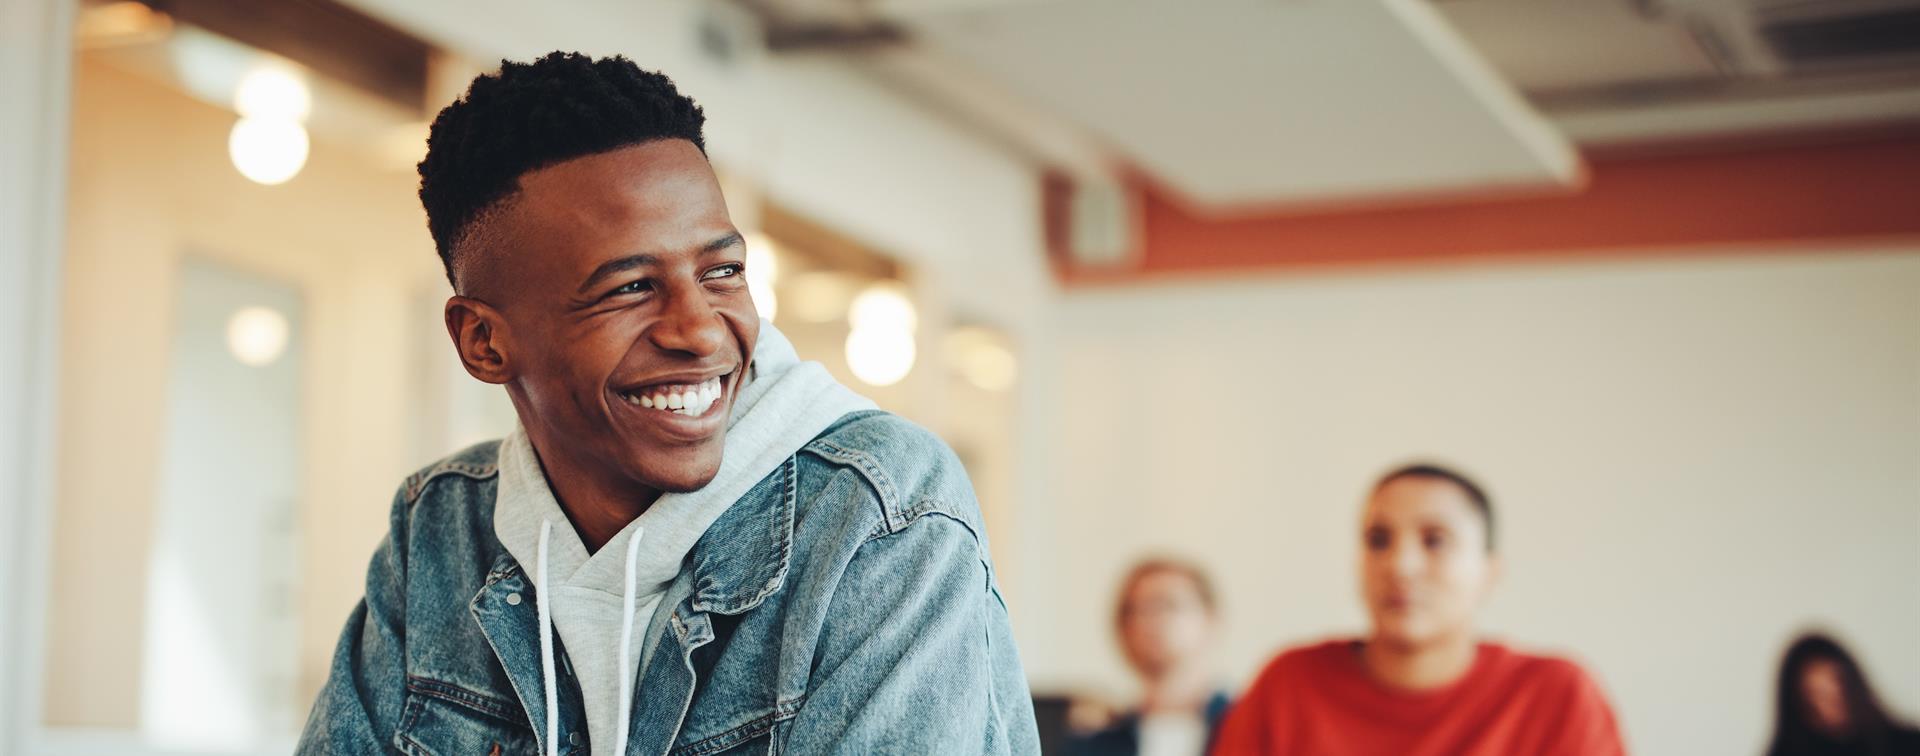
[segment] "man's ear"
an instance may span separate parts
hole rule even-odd
[[[456,295],[447,300],[444,312],[446,327],[464,367],[474,378],[490,384],[505,384],[515,376],[506,342],[506,321],[495,308],[477,299]]]

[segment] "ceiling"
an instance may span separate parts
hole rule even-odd
[[[1062,116],[1189,201],[1205,207],[1328,201],[1392,194],[1440,193],[1464,187],[1567,184],[1577,180],[1578,164],[1571,147],[1472,54],[1421,1],[1343,2],[1065,0],[916,16],[914,37],[1001,83],[1014,97]]]
[[[1054,172],[1107,193],[1105,235],[1126,247],[1126,187],[1144,183],[1191,212],[1215,216],[1423,202],[1516,193],[1565,193],[1582,185],[1583,159],[1601,150],[1714,146],[1761,136],[1920,129],[1920,0],[733,0],[708,19],[757,34],[772,56],[836,57]],[[240,58],[216,37],[190,28],[157,32],[148,22],[86,35],[100,53],[135,68],[180,76],[191,86],[210,69],[233,74],[245,66],[189,66],[184,63]],[[417,160],[422,115],[324,80],[316,95],[355,104],[316,114],[315,130],[393,142],[395,155]],[[110,18],[112,10],[224,8],[217,0],[93,1],[82,21]],[[223,84],[187,88],[221,101]]]
[[[1920,0],[735,0],[757,18],[774,53],[840,53],[1065,172],[1086,176],[1108,169],[1140,174],[1198,212],[1366,202],[1528,188],[1552,191],[1579,184],[1581,151],[1609,147],[1737,139],[1756,134],[1920,125]]]

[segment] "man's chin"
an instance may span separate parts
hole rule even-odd
[[[704,488],[712,481],[712,476],[698,481],[686,482],[672,482],[656,486],[655,487],[663,493],[683,494],[696,492]]]
[[[712,464],[689,465],[671,469],[641,469],[637,477],[649,487],[664,493],[690,493],[706,488],[717,476],[720,467],[717,462]]]
[[[631,438],[619,449],[617,458],[625,478],[649,489],[664,493],[689,493],[706,487],[719,475],[724,449],[724,436],[719,436],[694,444],[681,444],[649,438]]]

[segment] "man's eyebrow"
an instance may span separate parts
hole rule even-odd
[[[651,254],[635,254],[608,261],[598,266],[579,288],[578,293],[584,295],[605,279],[616,274],[642,267],[657,266],[663,263],[659,257]],[[719,252],[736,246],[744,246],[745,242],[741,234],[736,231],[717,238],[702,246],[699,253],[703,256]]]
[[[608,261],[597,267],[581,286],[578,293],[585,294],[604,279],[618,273],[641,267],[654,266],[660,263],[659,257],[648,254],[635,254]]]
[[[718,252],[736,246],[744,246],[745,242],[741,234],[736,231],[709,242],[700,250],[702,255]]]

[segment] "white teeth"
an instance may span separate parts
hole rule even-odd
[[[646,408],[670,411],[689,416],[703,416],[724,394],[721,378],[716,377],[695,385],[684,385],[665,387],[666,391],[650,394],[631,393],[624,395],[628,402]]]

